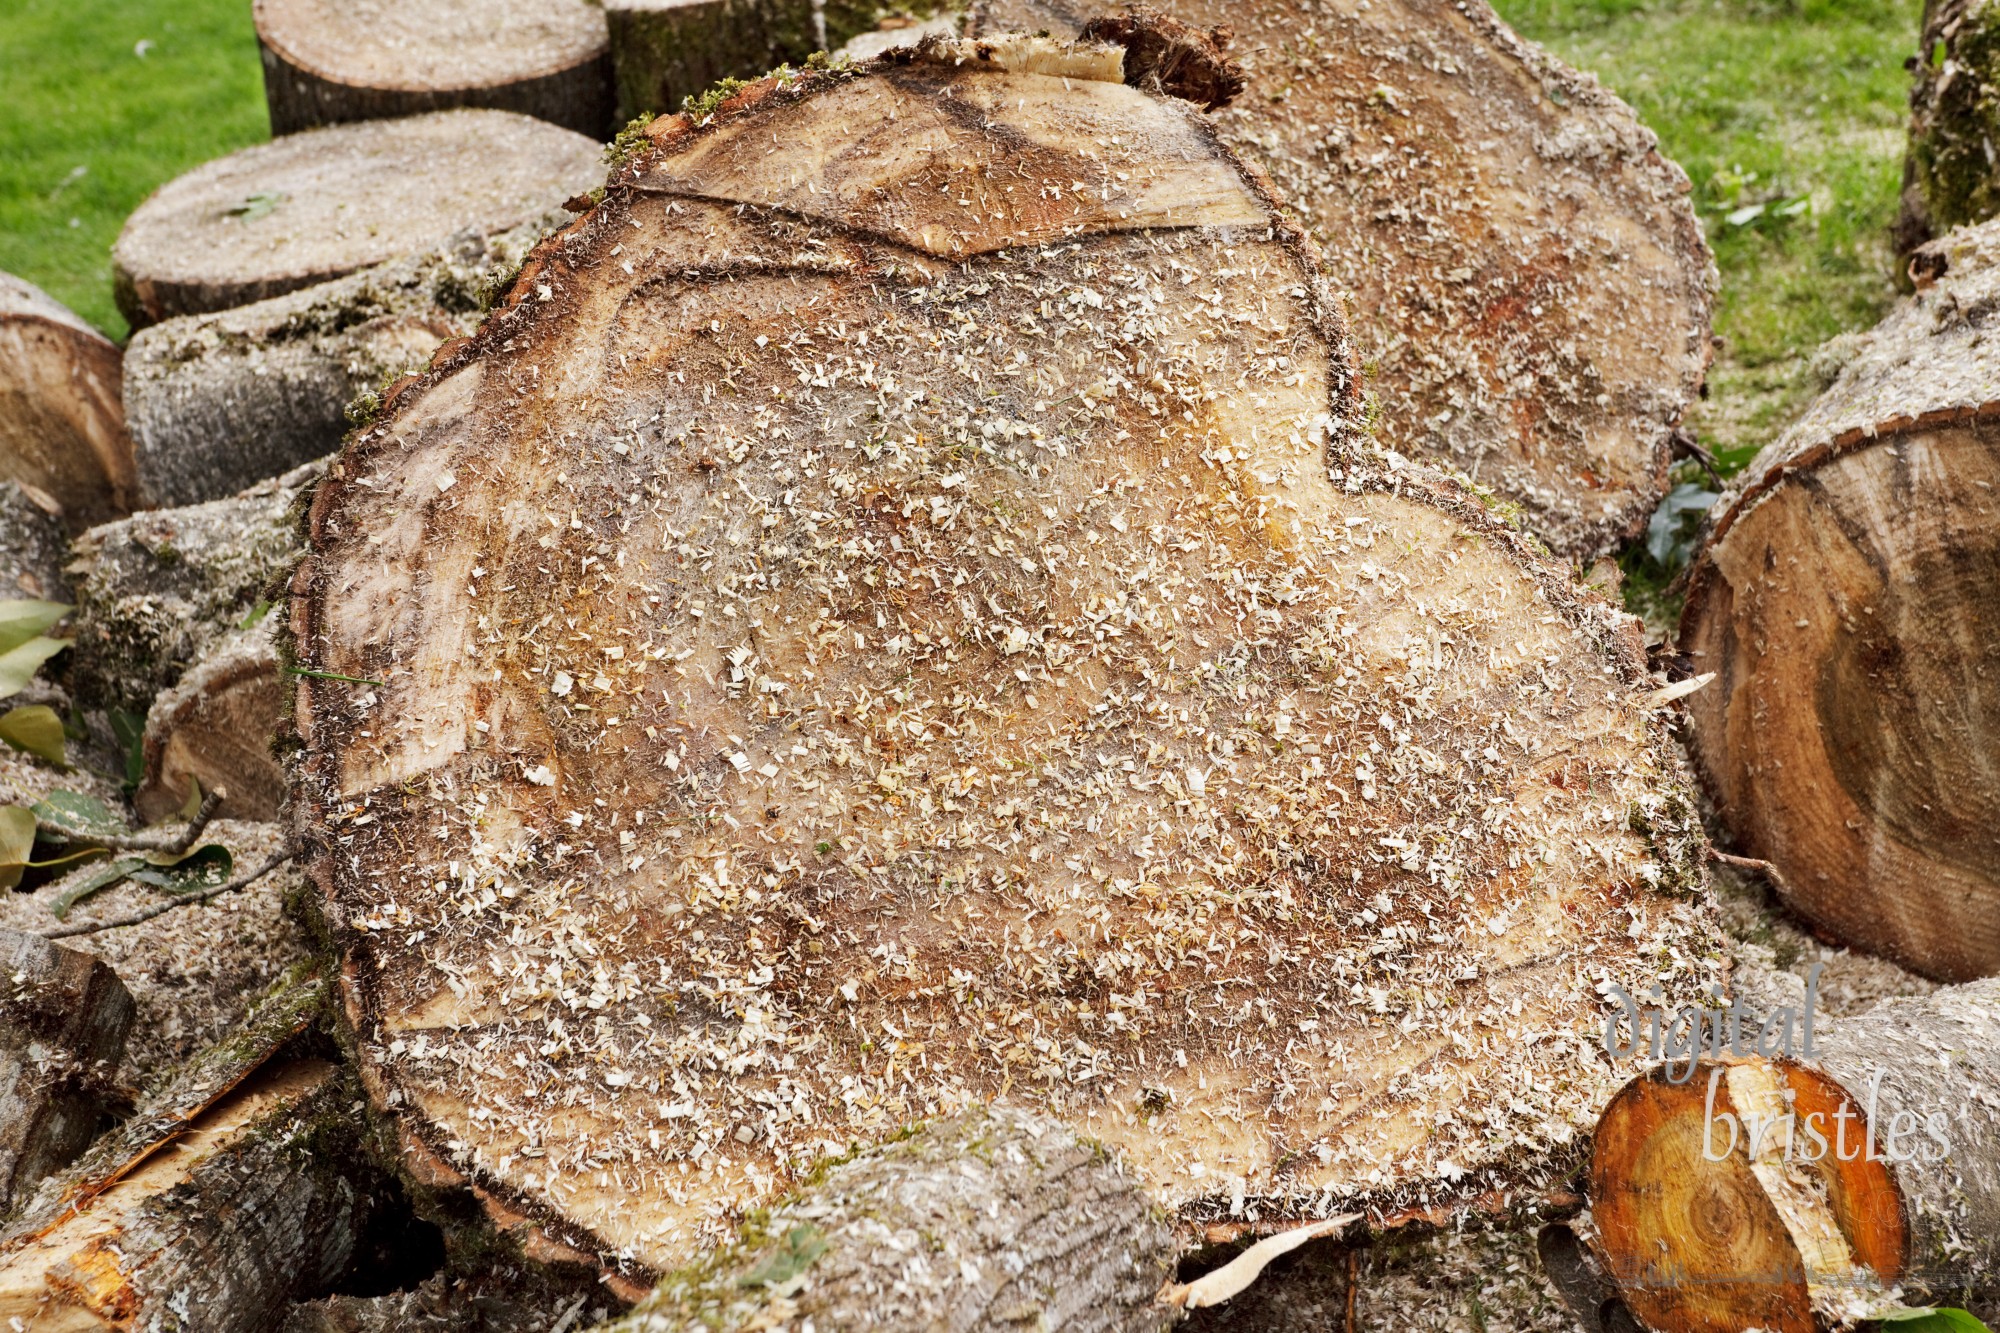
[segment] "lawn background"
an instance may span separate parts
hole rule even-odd
[[[1715,328],[1722,341],[1708,399],[1691,413],[1691,428],[1732,468],[1746,461],[1817,389],[1812,353],[1835,334],[1873,324],[1893,297],[1885,239],[1900,179],[1907,79],[1901,62],[1915,47],[1917,0],[1500,0],[1499,9],[1520,31],[1598,76],[1632,103],[1688,173],[1724,279]],[[36,282],[115,338],[127,332],[111,300],[108,250],[127,214],[161,181],[268,134],[249,0],[10,0],[0,11],[0,267]]]

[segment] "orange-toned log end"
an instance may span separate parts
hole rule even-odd
[[[1778,1333],[1813,1333],[1817,1311],[1893,1283],[1903,1267],[1906,1237],[1898,1190],[1884,1162],[1869,1159],[1862,1111],[1832,1079],[1788,1060],[1697,1064],[1693,1076],[1675,1084],[1660,1070],[1636,1079],[1614,1096],[1598,1123],[1589,1176],[1599,1253],[1629,1308],[1656,1333],[1734,1333],[1757,1326]]]

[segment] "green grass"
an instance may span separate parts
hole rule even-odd
[[[126,331],[112,299],[109,250],[127,216],[157,185],[209,159],[269,137],[249,0],[3,0],[0,11],[0,267],[35,282],[115,338]]]

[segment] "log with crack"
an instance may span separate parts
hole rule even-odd
[[[1166,87],[1207,102],[1234,82],[1245,90],[1217,114],[1226,144],[1270,173],[1317,238],[1347,306],[1362,391],[1375,401],[1374,433],[1383,446],[1454,467],[1520,510],[1524,525],[1560,553],[1578,558],[1609,551],[1641,532],[1665,490],[1674,431],[1706,374],[1716,275],[1681,172],[1622,100],[1508,28],[1484,0],[1338,0],[1308,9],[1282,0],[1170,0],[1113,25],[1142,55],[1127,76],[1151,81],[1166,61]],[[1082,31],[1103,9],[1077,0],[987,0],[973,11],[972,32]],[[1209,67],[1217,57],[1241,61],[1232,74]]]
[[[1927,284],[1851,347],[1836,381],[1784,435],[1761,452],[1716,506],[1689,576],[1678,641],[1693,670],[1716,678],[1686,700],[1695,763],[1736,851],[1774,864],[1784,903],[1830,936],[1936,979],[1964,980],[2000,972],[2000,782],[2000,696],[1990,683],[2000,661],[1992,588],[2000,572],[2000,360],[1986,334],[2000,289],[2000,222],[1958,232],[1916,254]]]
[[[399,1126],[411,1171],[466,1183],[505,1221],[642,1281],[675,1267],[829,1153],[996,1099],[1112,1146],[1190,1236],[1244,1237],[1354,1209],[1381,1221],[1559,1183],[1614,1081],[1592,1051],[1603,981],[1693,993],[1719,954],[1687,801],[1627,625],[1450,480],[1358,444],[1346,339],[1309,241],[1188,105],[1122,84],[1119,49],[1026,40],[929,46],[867,67],[754,84],[704,122],[658,120],[599,206],[542,246],[482,332],[397,390],[316,492],[289,612],[299,659],[297,819],[342,968],[341,1003],[370,1098]]]
[[[2000,978],[1883,1002],[1862,1014],[1816,1023],[1813,1051],[1794,1060],[1753,1055],[1660,1070],[1629,1084],[1607,1108],[1597,1130],[1590,1175],[1593,1243],[1627,1308],[1655,1333],[1724,1333],[1756,1325],[1780,1333],[1814,1333],[1901,1305],[1965,1307],[1989,1320],[2000,1315],[2000,1079]]]

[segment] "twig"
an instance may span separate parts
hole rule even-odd
[[[176,896],[147,908],[103,921],[67,927],[42,933],[43,938],[52,940],[94,933],[105,930],[139,924],[179,908],[204,902],[224,894],[245,889],[298,854],[295,850],[287,849],[268,858],[249,874],[212,888]]]
[[[1790,897],[1789,886],[1776,866],[1770,861],[1727,854],[1711,847],[1709,853],[1712,860],[1735,869],[1745,870],[1763,876],[1783,896]]]
[[[1346,1255],[1345,1322],[1345,1333],[1357,1333],[1356,1314],[1356,1306],[1358,1279],[1358,1250],[1350,1246]]]
[[[225,789],[219,787],[205,795],[195,815],[180,834],[172,836],[160,831],[150,831],[128,834],[95,833],[77,829],[56,820],[38,819],[38,831],[66,844],[83,843],[120,851],[154,852],[177,856],[185,854],[203,834],[227,794]]]

